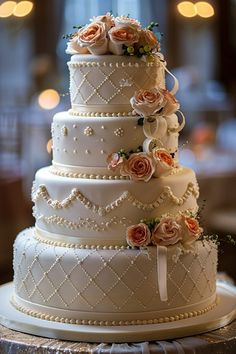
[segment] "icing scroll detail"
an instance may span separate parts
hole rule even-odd
[[[132,206],[145,211],[151,211],[159,207],[164,201],[169,200],[174,204],[179,206],[183,205],[190,196],[198,197],[198,187],[194,183],[189,182],[185,191],[181,197],[177,197],[173,192],[169,186],[165,186],[162,193],[159,196],[156,201],[149,203],[144,203],[139,200],[129,192],[125,191],[115,200],[109,204],[105,206],[99,206],[87,198],[77,189],[73,189],[67,197],[61,201],[55,200],[51,198],[45,185],[40,185],[37,190],[32,192],[32,200],[34,203],[41,199],[45,201],[52,209],[60,209],[67,208],[78,199],[84,207],[88,209],[101,216],[105,216],[120,206],[127,200]]]

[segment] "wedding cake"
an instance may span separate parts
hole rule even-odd
[[[129,17],[114,17],[109,13],[103,16],[94,17],[89,24],[81,28],[69,38],[67,53],[72,55],[69,62],[71,108],[54,116],[52,125],[53,157],[52,166],[40,169],[36,174],[32,189],[33,213],[36,220],[35,227],[25,230],[18,235],[14,247],[14,292],[10,301],[16,309],[23,313],[48,322],[104,327],[161,324],[199,316],[211,311],[217,302],[216,287],[217,249],[215,244],[204,237],[203,230],[199,224],[198,203],[199,188],[194,171],[180,164],[178,158],[178,136],[185,122],[179,103],[174,96],[178,88],[178,81],[167,69],[165,60],[160,51],[159,40],[154,33],[155,22],[147,28],[142,28],[139,22]],[[165,80],[165,75],[172,75],[173,87],[167,91]]]

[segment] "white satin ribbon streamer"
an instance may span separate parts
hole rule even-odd
[[[169,71],[162,61],[160,61],[160,62],[164,69],[174,80],[174,85],[172,89],[171,91],[170,89],[170,93],[174,95],[175,95],[179,88],[179,82],[177,78]]]
[[[153,121],[149,121],[148,118],[145,118],[144,121],[143,129],[144,133],[147,138],[152,138],[159,139],[165,135],[167,131],[167,123],[166,119],[162,116],[155,116],[154,118],[153,116]]]
[[[168,132],[173,133],[177,133],[179,132],[184,128],[185,124],[185,117],[183,113],[179,110],[176,112],[175,113],[178,117],[177,113],[179,113],[182,119],[182,121],[178,126],[178,128],[168,128]]]
[[[157,270],[158,284],[158,288],[161,301],[163,301],[163,302],[168,300],[167,287],[167,247],[165,246],[161,246],[157,245]]]

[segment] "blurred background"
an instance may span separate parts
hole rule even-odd
[[[12,279],[12,245],[17,233],[24,228],[33,225],[34,221],[31,215],[32,205],[30,195],[32,182],[37,169],[50,164],[51,158],[49,142],[50,136],[50,124],[55,113],[70,108],[68,92],[69,76],[66,63],[70,58],[65,54],[66,40],[62,38],[64,33],[71,33],[73,25],[85,25],[93,15],[100,15],[109,11],[116,15],[128,15],[137,18],[145,27],[152,21],[158,21],[160,30],[164,34],[161,45],[170,70],[177,76],[180,82],[180,89],[177,96],[181,103],[181,109],[185,114],[187,122],[185,129],[181,134],[180,153],[181,162],[191,167],[196,171],[201,190],[200,207],[202,211],[202,221],[208,234],[236,235],[236,51],[236,0],[192,1],[158,0],[71,0],[54,0],[10,1],[0,0],[0,199],[0,284]],[[235,247],[222,243],[220,255],[219,268],[235,279]]]

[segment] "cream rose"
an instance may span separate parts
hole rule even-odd
[[[133,153],[124,163],[121,167],[121,174],[125,176],[129,176],[132,180],[139,181],[144,181],[146,182],[150,180],[155,170],[155,167],[151,158],[144,153]]]
[[[119,16],[114,19],[115,25],[117,27],[130,27],[137,30],[141,28],[140,22],[135,19],[125,16]]]
[[[109,50],[114,54],[118,55],[122,55],[124,52],[123,45],[129,46],[134,44],[134,43],[138,42],[139,38],[139,34],[138,30],[131,27],[113,27],[109,30],[108,34],[110,39],[109,46]]]
[[[135,94],[130,100],[131,105],[135,112],[140,115],[145,117],[153,115],[157,112],[162,109],[165,104],[165,101],[164,96],[161,91],[156,88],[152,88],[154,89],[144,90],[140,90],[137,92]]]
[[[182,237],[182,227],[174,218],[170,217],[163,217],[160,221],[160,223],[155,226],[152,232],[151,239],[152,243],[155,245],[159,245],[166,246],[175,244],[180,241],[181,241]]]
[[[147,29],[143,29],[140,31],[140,35],[138,45],[140,47],[149,46],[151,51],[154,49],[160,50],[160,44],[158,40],[153,31]]]
[[[94,16],[91,21],[94,22],[101,22],[105,23],[106,27],[107,31],[108,30],[115,25],[114,18],[109,12],[104,15],[98,16]]]
[[[181,222],[182,220],[183,230],[183,243],[189,244],[197,240],[201,235],[203,231],[203,230],[199,225],[199,223],[197,219],[191,217],[183,216],[182,215]]]
[[[139,223],[139,224],[128,227],[126,233],[126,238],[128,245],[132,247],[137,246],[137,247],[146,246],[150,243],[151,233],[147,225],[143,223]]]
[[[165,101],[165,105],[164,105],[163,109],[160,114],[164,116],[168,116],[176,112],[180,107],[179,103],[176,99],[174,95],[172,95],[169,91],[164,89],[160,89],[161,92],[164,97]]]
[[[84,47],[88,48],[89,52],[96,55],[99,55],[107,53],[108,49],[108,40],[106,36],[106,27],[105,23],[101,22],[94,22],[79,30],[77,34],[78,36],[78,41],[81,46]]]
[[[174,166],[174,161],[171,155],[168,151],[163,148],[156,148],[152,150],[152,155],[153,157],[156,162],[156,167],[154,175],[155,177],[159,177],[164,175],[168,175],[173,168]]]
[[[123,157],[122,157],[117,153],[113,153],[111,154],[107,157],[108,169],[114,171],[122,164],[124,160]]]

